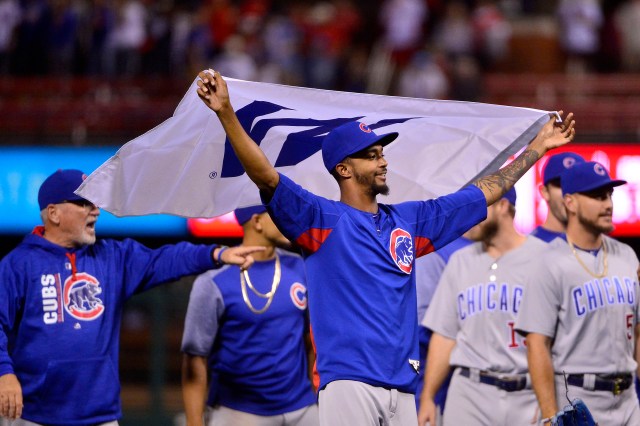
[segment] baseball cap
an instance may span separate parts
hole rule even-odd
[[[398,132],[387,133],[379,135],[373,132],[366,124],[356,121],[352,121],[337,127],[330,131],[325,137],[322,143],[322,155],[324,164],[327,170],[331,173],[335,168],[335,166],[345,158],[375,144],[387,145],[398,137]]]
[[[614,187],[626,184],[627,182],[623,180],[612,180],[609,175],[605,167],[600,163],[591,161],[576,165],[566,170],[561,177],[561,186],[563,195],[568,194],[587,192],[606,187]]]
[[[516,204],[517,195],[515,187],[513,187],[503,195],[502,198],[506,199],[510,202],[509,203],[515,206]]]
[[[87,176],[82,171],[73,169],[59,169],[48,177],[45,180],[39,188],[38,199],[40,210],[44,209],[50,204],[57,204],[66,201],[83,200],[84,198],[74,193],[74,192],[81,184]]]
[[[576,164],[580,164],[585,162],[584,157],[572,152],[564,152],[552,156],[548,159],[543,172],[543,184],[546,185],[551,181],[560,178],[560,177],[564,171],[572,167]]]
[[[234,213],[239,224],[244,225],[248,221],[249,221],[254,214],[260,214],[267,211],[265,205],[257,205],[243,208],[235,209]]]

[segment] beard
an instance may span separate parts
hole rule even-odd
[[[364,175],[354,172],[354,177],[357,182],[367,188],[367,193],[373,197],[380,194],[385,196],[389,194],[390,190],[386,183],[381,184],[377,184],[375,180],[376,175],[368,176]]]
[[[498,231],[498,224],[496,220],[485,220],[471,229],[468,235],[471,240],[478,242],[482,242],[488,245],[493,238],[494,238]]]
[[[597,220],[592,220],[578,213],[577,218],[582,227],[588,231],[593,234],[608,234],[614,230],[614,224],[608,224],[604,225],[600,224]]]

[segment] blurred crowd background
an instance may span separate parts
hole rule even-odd
[[[640,65],[640,0],[182,0],[0,0],[0,126],[5,129],[5,142],[84,145],[98,143],[121,144],[156,125],[170,115],[198,71],[212,66],[228,77],[317,88],[438,99],[476,101],[550,109],[572,109],[581,121],[579,138],[589,141],[604,139],[638,140],[640,109],[629,98],[640,94],[640,81],[635,77]],[[593,98],[599,110],[584,108]]]
[[[317,88],[438,99],[453,99],[576,112],[578,127],[577,143],[637,144],[640,140],[640,0],[166,0],[0,0],[0,155],[15,147],[52,148],[118,147],[169,118],[198,72],[211,66],[227,77]],[[131,300],[123,323],[121,367],[125,416],[121,425],[173,424],[174,415],[181,410],[179,345],[191,281],[163,287]],[[0,256],[16,245],[23,233],[4,233],[0,243]],[[193,236],[167,237],[155,235],[140,239],[152,246]],[[239,240],[218,241],[232,245]],[[628,243],[639,246],[637,237]]]
[[[581,72],[636,72],[640,67],[640,2],[635,0],[336,0],[185,0],[0,0],[0,72],[5,75],[30,76],[38,75],[123,77],[160,76],[189,80],[200,70],[214,65],[227,76],[319,88],[437,98],[476,99],[478,89],[469,81],[488,71],[508,71],[515,66],[510,44],[515,39],[547,35],[556,38],[563,57],[552,71]],[[545,55],[556,55],[534,44],[526,53],[541,61],[538,69],[544,72]]]

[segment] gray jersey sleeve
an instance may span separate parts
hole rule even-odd
[[[562,301],[561,288],[552,270],[552,266],[543,259],[549,255],[545,254],[542,261],[541,266],[545,266],[532,273],[526,278],[525,285],[527,290],[523,296],[520,307],[517,314],[515,328],[520,334],[537,333],[553,338],[555,334],[558,314]]]
[[[215,275],[221,271],[222,270],[210,271],[198,276],[195,281],[192,288],[186,316],[182,344],[182,351],[189,354],[199,356],[208,356],[213,346],[219,327],[219,321],[224,312],[225,307],[221,292],[215,282]]]
[[[460,251],[452,255],[444,269],[430,304],[422,321],[422,325],[443,336],[455,340],[459,329],[459,324],[457,318],[457,312],[452,303],[455,298],[456,287],[455,286],[457,276],[456,272],[460,265]]]
[[[444,260],[437,252],[433,252],[427,255],[417,258],[415,262],[416,286],[418,314],[418,322],[421,323],[423,319],[427,309],[430,304],[439,281],[445,266]]]

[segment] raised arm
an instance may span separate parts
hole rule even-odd
[[[502,197],[546,152],[552,149],[566,144],[573,140],[575,133],[573,113],[569,113],[565,119],[560,122],[556,122],[555,115],[547,122],[528,146],[515,160],[495,173],[476,180],[473,184],[482,190],[487,200],[487,205],[491,205]],[[562,111],[559,111],[560,117],[562,117]]]
[[[231,105],[226,82],[218,72],[203,71],[198,74],[199,79],[197,83],[198,87],[197,92],[199,97],[210,109],[216,113],[224,129],[237,156],[250,179],[257,185],[260,190],[272,195],[279,181],[278,173],[260,148],[243,129]]]

